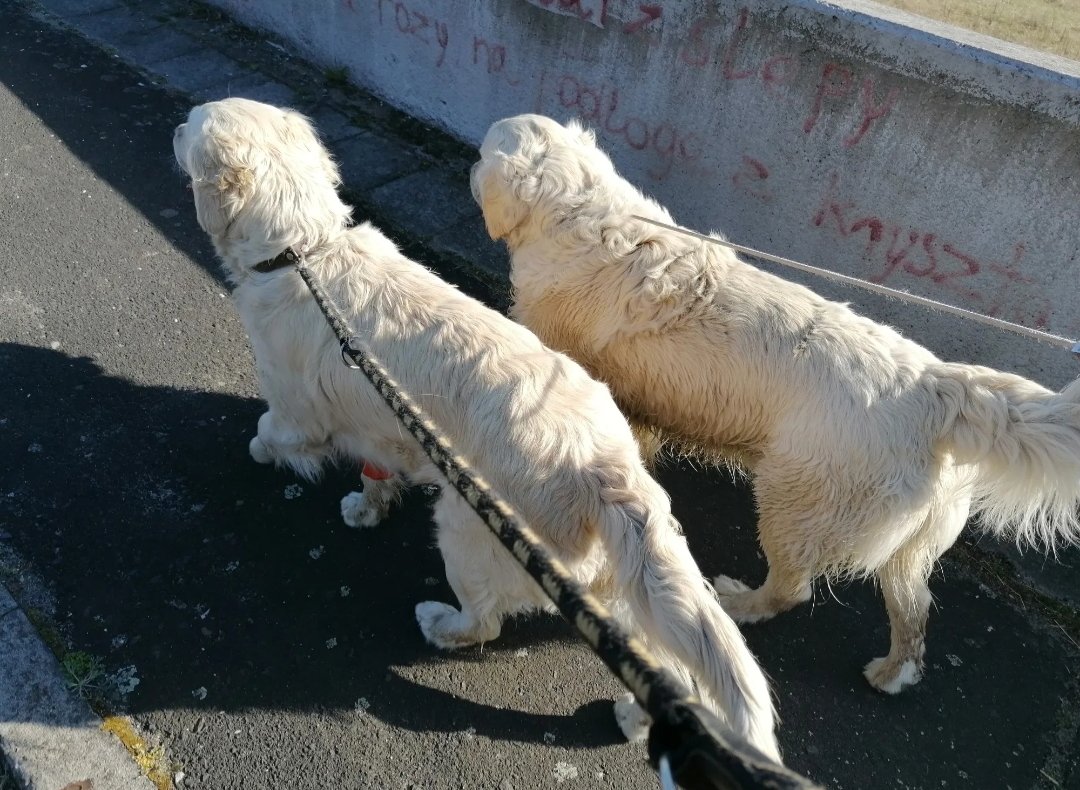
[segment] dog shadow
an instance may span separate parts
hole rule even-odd
[[[121,702],[132,713],[199,706],[199,688],[216,710],[268,709],[356,712],[359,699],[369,700],[366,714],[398,727],[420,731],[473,732],[495,739],[540,743],[553,732],[564,746],[601,746],[620,742],[610,705],[620,690],[614,680],[583,691],[569,672],[557,683],[536,683],[527,700],[532,713],[519,710],[505,691],[542,669],[571,648],[579,662],[596,661],[560,618],[543,614],[508,622],[498,642],[448,654],[424,643],[412,611],[422,599],[455,602],[432,539],[431,494],[414,488],[384,523],[370,530],[350,530],[341,523],[337,502],[360,478],[354,469],[329,470],[320,484],[307,483],[286,472],[256,465],[247,455],[247,444],[264,405],[254,398],[141,384],[105,373],[94,360],[18,344],[2,343],[0,362],[8,383],[0,392],[0,540],[55,584],[52,626],[110,667],[135,665],[141,675],[140,689]],[[572,684],[576,696],[597,698],[573,709],[559,709],[562,682]],[[20,598],[35,591],[10,581]]]

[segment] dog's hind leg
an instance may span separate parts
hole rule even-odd
[[[532,608],[539,602],[527,585],[528,580],[509,554],[456,492],[445,491],[435,508],[434,517],[438,527],[438,543],[445,565],[447,578],[461,606],[460,610],[444,603],[429,601],[418,604],[416,608],[417,621],[427,641],[440,648],[453,649],[493,640],[500,634],[502,617],[509,612]]]
[[[864,675],[872,686],[885,693],[896,694],[906,686],[916,684],[922,677],[925,649],[925,630],[931,598],[922,563],[908,555],[900,555],[891,559],[877,574],[887,609],[891,629],[890,636],[891,642],[889,655],[871,660],[864,669]]]
[[[765,553],[770,567],[765,581],[759,588],[752,588],[740,581],[724,575],[716,576],[713,583],[719,602],[729,616],[738,623],[751,623],[766,620],[801,603],[808,601],[812,594],[812,573],[790,561],[786,555],[765,548]]]
[[[951,490],[943,498],[950,503],[941,509],[932,509],[919,532],[876,573],[884,597],[890,623],[890,650],[889,655],[873,659],[864,669],[864,675],[872,686],[885,693],[894,694],[919,681],[924,673],[925,631],[932,599],[927,582],[935,560],[953,543],[965,524],[968,515],[970,498]]]
[[[392,505],[399,500],[404,484],[399,476],[395,475],[387,478],[376,479],[364,476],[363,490],[351,492],[342,499],[340,505],[343,521],[348,526],[354,528],[375,526],[387,515]]]
[[[811,598],[817,551],[815,526],[822,516],[821,512],[806,513],[806,503],[792,494],[800,488],[786,484],[779,485],[767,469],[762,469],[755,480],[755,492],[759,505],[758,531],[760,544],[766,556],[769,568],[765,582],[758,588],[751,588],[742,582],[723,575],[714,578],[714,586],[721,604],[728,615],[739,623],[751,623],[768,619]]]

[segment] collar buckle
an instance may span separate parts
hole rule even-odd
[[[272,259],[262,261],[251,268],[258,273],[269,273],[290,266],[298,265],[300,261],[300,256],[292,247],[288,247]]]

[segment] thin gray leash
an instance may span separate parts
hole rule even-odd
[[[450,483],[542,589],[654,721],[650,729],[649,752],[666,788],[674,788],[676,779],[688,790],[771,788],[778,790],[812,790],[818,786],[744,746],[736,746],[720,724],[678,681],[665,671],[637,640],[627,636],[598,601],[573,579],[559,560],[553,557],[533,530],[455,452],[445,436],[407,393],[403,392],[370,350],[353,334],[343,316],[296,251],[288,249],[272,261],[294,264],[340,343],[342,359],[349,366],[360,370]]]
[[[767,253],[742,245],[709,236],[683,227],[662,222],[638,215],[631,215],[631,218],[720,246],[738,251],[750,256],[813,274],[820,277],[957,316],[1070,350],[1075,355],[1080,356],[1080,342],[992,317],[942,302],[888,287]]]

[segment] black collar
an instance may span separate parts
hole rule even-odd
[[[252,267],[254,271],[262,273],[269,273],[288,266],[299,264],[300,256],[290,247],[271,259],[265,260]]]

